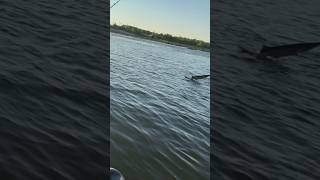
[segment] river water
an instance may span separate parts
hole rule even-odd
[[[56,1],[44,0],[38,1],[32,0],[28,1],[20,0],[2,0],[0,4],[0,121],[0,179],[11,180],[84,180],[92,179],[106,180],[107,160],[107,135],[108,95],[107,62],[108,58],[106,46],[108,41],[107,24],[108,15],[105,9],[107,2],[97,1],[93,2],[77,1]]]
[[[111,166],[120,170],[128,180],[139,180],[143,179],[162,180],[166,179],[179,180],[209,179],[209,167],[210,163],[209,156],[209,134],[210,130],[209,119],[209,102],[210,82],[209,78],[197,81],[188,81],[183,77],[192,74],[210,74],[209,53],[165,44],[111,33],[110,47],[111,61],[111,127]]]
[[[213,157],[213,179],[224,179],[229,180],[244,179],[296,180],[309,180],[320,179],[320,130],[320,60],[320,47],[296,56],[282,58],[279,62],[262,63],[250,61],[248,56],[241,54],[240,49],[242,47],[258,52],[262,45],[280,45],[303,42],[315,42],[320,40],[320,26],[319,22],[320,16],[320,2],[316,0],[307,1],[299,0],[292,1],[286,0],[275,1],[265,0],[257,1],[243,0],[235,1],[229,0],[225,1],[215,0],[212,11],[212,34],[214,43],[213,65],[212,111],[213,119],[212,127]]]

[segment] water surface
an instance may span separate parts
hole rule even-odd
[[[213,21],[212,30],[214,38],[213,71],[212,105],[213,109],[213,129],[212,138],[214,147],[213,156],[214,179],[233,179],[308,180],[319,179],[320,162],[318,158],[320,154],[320,84],[320,60],[320,48],[315,49],[297,56],[283,58],[280,62],[262,63],[248,61],[248,57],[240,53],[240,47],[244,47],[257,52],[264,44],[269,46],[303,42],[312,42],[319,41],[320,34],[319,13],[319,1],[313,0],[307,2],[302,0],[290,1],[286,0],[276,1],[263,0],[258,2],[246,0],[234,1],[226,1],[216,0],[213,10]]]
[[[106,3],[96,1],[96,3],[80,1],[55,1],[43,0],[39,1],[5,0],[0,2],[0,138],[0,179],[9,180],[72,180],[105,179],[107,166],[107,116],[108,112],[107,63],[107,13],[103,7],[107,7]]]
[[[210,83],[209,78],[197,81],[188,81],[183,77],[192,74],[209,74],[209,53],[192,50],[185,48],[111,33],[111,118],[111,166],[121,170],[128,180],[138,180],[143,179],[162,180],[166,179],[179,180],[209,179],[209,89]]]

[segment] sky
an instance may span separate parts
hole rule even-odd
[[[125,25],[129,25],[133,26],[154,32],[161,33],[167,33],[173,35],[202,40],[208,42],[210,41],[210,0],[122,0],[112,8],[110,12],[111,16],[111,24]],[[110,0],[110,5],[111,5],[118,0]]]

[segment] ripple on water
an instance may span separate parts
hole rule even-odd
[[[196,84],[184,79],[188,72],[209,74],[209,54],[174,46],[169,46],[161,43],[138,39],[111,33],[111,165],[119,169],[131,179],[175,179],[179,180],[196,179],[209,179],[209,79],[205,79]]]
[[[239,46],[258,50],[263,45],[273,45],[300,42],[312,42],[319,37],[319,25],[313,23],[316,19],[312,14],[318,12],[314,6],[320,5],[318,1],[311,1],[306,4],[299,0],[294,2],[284,1],[279,2],[263,1],[258,3],[251,1],[243,0],[238,3],[229,4],[223,1],[217,1],[214,7],[214,36],[217,37],[214,46],[216,52],[213,56],[214,75],[213,80],[214,84],[212,104],[213,110],[213,133],[212,140],[214,144],[214,177],[226,179],[319,179],[319,175],[315,173],[319,167],[313,157],[319,156],[319,113],[320,98],[319,74],[317,68],[319,64],[319,51],[315,49],[302,55],[285,58],[281,61],[273,63],[254,63],[244,60],[246,57],[240,54]]]

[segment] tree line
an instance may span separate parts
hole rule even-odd
[[[135,27],[127,25],[120,25],[114,24],[110,26],[112,27],[111,28],[118,30],[124,31],[135,35],[141,37],[164,42],[176,44],[180,45],[184,45],[188,46],[195,47],[198,49],[206,50],[210,49],[210,43],[205,42],[200,40],[194,39],[189,39],[189,38],[173,36],[169,34],[157,33],[145,30]]]

